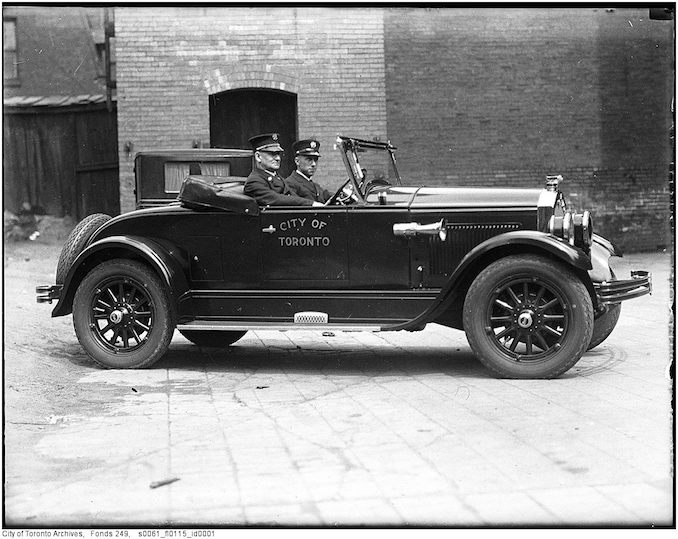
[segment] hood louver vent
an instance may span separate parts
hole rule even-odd
[[[452,271],[467,253],[482,242],[496,235],[520,229],[520,223],[478,224],[468,223],[470,224],[455,224],[447,226],[447,240],[442,242],[436,238],[429,238],[429,249],[430,257],[429,266],[431,275],[444,275]]]

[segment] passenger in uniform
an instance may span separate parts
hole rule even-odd
[[[300,205],[302,206],[323,205],[319,203],[315,204],[311,200],[293,195],[277,172],[280,167],[283,149],[279,143],[279,133],[269,133],[255,136],[248,140],[254,150],[255,166],[245,182],[244,189],[245,194],[256,199],[260,206]]]
[[[320,143],[316,140],[310,139],[296,141],[293,145],[293,150],[295,153],[295,158],[296,170],[284,180],[292,194],[325,204],[333,195],[329,191],[323,188],[313,181],[312,178],[317,168],[318,161],[320,156],[319,151]]]

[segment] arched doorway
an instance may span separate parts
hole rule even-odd
[[[210,129],[211,146],[219,148],[250,148],[248,139],[257,134],[277,131],[281,137],[281,144],[285,150],[279,174],[285,177],[294,170],[294,164],[291,146],[297,136],[297,95],[292,93],[276,90],[247,88],[226,91],[209,96]]]

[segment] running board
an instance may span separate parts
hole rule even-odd
[[[177,330],[206,331],[238,331],[261,330],[271,330],[286,331],[290,330],[323,331],[354,332],[377,332],[381,331],[382,327],[377,325],[336,324],[330,323],[325,324],[321,323],[310,324],[298,323],[258,322],[240,322],[214,321],[194,321],[177,325]]]

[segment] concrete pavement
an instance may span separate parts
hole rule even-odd
[[[68,413],[52,416],[36,439],[31,461],[12,443],[15,425],[6,422],[5,469],[5,516],[7,526],[83,526],[364,525],[489,526],[512,525],[670,525],[673,517],[672,436],[669,317],[671,256],[667,254],[630,255],[616,262],[616,274],[626,277],[629,269],[650,269],[654,275],[655,294],[627,302],[613,335],[560,379],[539,381],[493,379],[472,354],[463,333],[432,324],[422,333],[350,333],[325,336],[320,332],[250,332],[228,350],[200,349],[176,334],[168,356],[148,371],[99,370],[79,356],[53,357],[53,362],[76,362],[79,374],[73,382],[103,411],[93,415],[87,398]],[[74,333],[60,338],[77,343]]]

